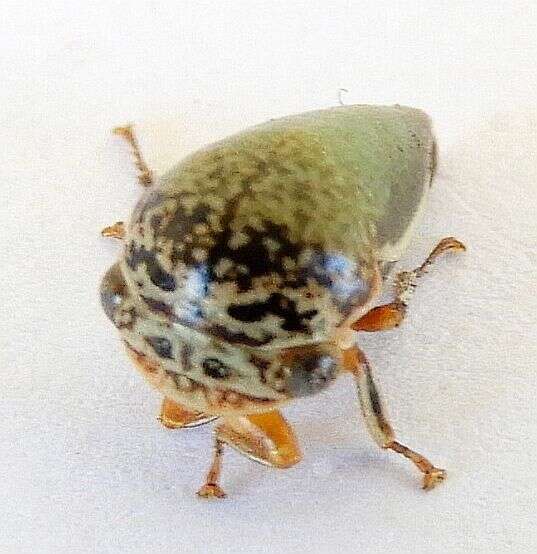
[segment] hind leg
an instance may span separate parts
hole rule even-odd
[[[162,403],[159,419],[164,426],[170,429],[187,428],[196,427],[210,422],[218,418],[216,416],[207,415],[201,412],[193,411],[188,410],[181,405],[168,398],[165,398]]]
[[[277,468],[288,468],[299,462],[301,458],[300,450],[293,431],[278,410],[264,413],[242,416],[229,416],[224,418],[224,422],[216,428],[213,461],[204,484],[198,492],[200,497],[224,497],[225,493],[218,484],[221,470],[221,463],[224,445],[228,445],[255,461]]]
[[[345,352],[345,363],[348,370],[352,372],[355,378],[362,414],[365,420],[368,431],[377,444],[384,449],[389,449],[403,455],[413,463],[423,474],[423,490],[430,490],[446,478],[446,471],[434,466],[427,458],[395,440],[395,434],[388,420],[377,389],[373,379],[371,368],[365,356],[358,348],[354,347]]]

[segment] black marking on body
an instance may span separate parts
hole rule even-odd
[[[171,342],[167,338],[163,337],[155,336],[145,336],[145,340],[152,348],[159,357],[173,360],[174,359]]]
[[[311,333],[308,323],[317,313],[316,309],[299,313],[295,302],[284,296],[284,289],[306,290],[314,284],[318,285],[329,294],[342,315],[346,315],[369,296],[370,286],[362,277],[359,267],[355,267],[345,255],[338,253],[324,253],[322,245],[308,245],[290,240],[287,227],[265,219],[259,222],[259,229],[247,225],[238,229],[235,224],[241,204],[245,198],[254,198],[253,184],[264,179],[269,171],[266,160],[256,160],[258,173],[238,176],[242,190],[228,200],[222,210],[215,210],[196,193],[182,191],[172,197],[155,193],[137,207],[135,223],[149,225],[154,234],[154,241],[164,237],[172,242],[171,261],[174,267],[181,266],[181,277],[179,282],[159,264],[156,253],[131,243],[127,251],[127,264],[135,270],[139,263],[145,263],[151,281],[165,291],[172,291],[184,287],[189,289],[188,299],[180,297],[178,305],[171,306],[159,301],[146,301],[150,309],[178,321],[177,313],[186,325],[200,328],[231,343],[258,346],[269,344],[276,336],[261,326],[256,331],[262,336],[253,338],[244,332],[229,331],[225,326],[205,321],[204,301],[216,290],[213,285],[231,283],[237,287],[237,303],[229,306],[228,312],[231,317],[243,322],[261,321],[265,316],[273,314],[282,318],[281,330],[293,332]],[[278,282],[282,294],[274,293],[264,302],[240,303],[240,294],[265,286],[258,280],[269,276],[273,282]],[[217,152],[212,154],[211,174],[199,174],[199,179],[224,181],[232,174],[236,179],[238,170]],[[237,246],[232,243],[236,232],[241,232],[243,239]],[[196,233],[196,226],[207,225],[207,233]],[[174,200],[166,210],[158,204]],[[302,257],[306,250],[313,254],[306,260]],[[270,159],[270,171],[275,171],[273,165],[278,161]],[[158,213],[148,215],[148,209],[158,209]],[[217,232],[212,219],[217,216]],[[189,201],[183,204],[182,199],[193,196]],[[300,216],[307,219],[307,213]]]
[[[174,312],[172,306],[162,301],[155,300],[151,298],[144,295],[140,295],[141,299],[146,303],[149,309],[153,312],[164,316],[169,319],[174,319]]]
[[[224,379],[228,377],[232,374],[232,370],[226,365],[216,358],[207,358],[203,360],[202,366],[205,374],[210,377],[214,379]]]
[[[228,330],[225,326],[217,324],[209,325],[205,328],[208,332],[218,338],[222,339],[231,344],[239,344],[254,347],[262,346],[270,343],[275,337],[275,335],[268,333],[263,333],[263,339],[257,339],[248,335],[243,332],[235,332]]]
[[[310,310],[300,313],[298,312],[296,302],[279,293],[272,293],[265,302],[256,301],[246,304],[231,304],[227,310],[229,315],[233,318],[243,322],[250,322],[259,321],[270,314],[283,318],[282,329],[288,331],[308,332],[310,330],[303,320],[311,320],[318,312],[318,310]]]
[[[257,368],[260,376],[260,380],[263,384],[267,384],[266,373],[270,366],[270,361],[266,360],[255,355],[251,354],[249,358],[249,362]]]
[[[179,260],[189,265],[198,268],[203,265],[193,257],[193,250],[198,247],[205,248],[193,231],[196,224],[208,224],[208,217],[212,212],[211,206],[201,202],[193,208],[192,213],[188,213],[179,203],[176,207],[173,216],[165,226],[162,226],[162,219],[157,216],[152,217],[152,226],[156,233],[163,237],[170,239],[174,244],[174,248],[171,255],[172,264],[176,265]],[[183,241],[184,237],[191,235],[191,242]],[[182,250],[177,249],[178,243],[181,242]]]
[[[182,370],[189,372],[192,368],[192,364],[191,360],[193,349],[188,343],[183,343],[181,350],[181,358]]]
[[[130,307],[129,309],[125,310],[121,310],[118,317],[119,322],[113,322],[119,330],[123,329],[132,330],[136,321],[138,315],[134,307]],[[124,319],[127,321],[120,321]]]
[[[246,225],[241,231],[247,238],[244,244],[234,248],[229,245],[235,232],[231,227],[242,200],[253,195],[252,184],[265,176],[267,170],[265,162],[260,162],[259,174],[250,177],[243,182],[243,190],[228,201],[222,214],[218,214],[221,232],[211,235],[212,245],[208,247],[194,231],[195,225],[204,224],[210,227],[209,216],[215,213],[209,205],[201,201],[189,211],[181,205],[181,198],[193,194],[184,192],[179,196],[173,215],[165,224],[161,215],[153,215],[149,222],[156,235],[171,240],[174,244],[171,260],[174,265],[180,261],[186,265],[191,273],[196,275],[196,282],[205,284],[205,291],[207,295],[211,283],[233,282],[237,284],[238,292],[246,292],[252,288],[252,280],[258,277],[275,274],[285,279],[288,273],[282,263],[286,257],[296,262],[302,250],[302,246],[291,242],[286,228],[266,220],[262,221],[263,230],[258,230]],[[215,269],[221,259],[226,259],[231,262],[229,271],[223,275],[217,275]],[[133,264],[145,261],[151,253],[141,247],[135,253]],[[199,247],[207,252],[207,259],[202,262],[196,259],[193,253]],[[271,252],[264,243],[263,239],[271,239],[277,246],[277,251]],[[147,210],[143,207],[139,209],[137,221],[141,222]],[[244,266],[247,271],[243,273],[237,273],[236,266]],[[158,206],[157,198],[151,198],[151,208]],[[161,196],[163,202],[167,197]],[[190,241],[183,240],[188,236]],[[153,263],[154,257],[148,263]]]
[[[372,379],[371,375],[368,372],[367,379],[367,383],[369,396],[371,403],[371,407],[373,412],[377,417],[382,418],[383,416],[382,411],[382,407],[379,395]]]
[[[283,265],[284,258],[288,258],[296,262],[302,250],[301,246],[290,241],[287,237],[287,228],[277,225],[267,220],[261,222],[264,230],[259,231],[249,226],[244,227],[241,231],[247,238],[246,242],[234,249],[228,245],[234,234],[230,226],[232,219],[228,222],[224,222],[224,230],[218,238],[214,246],[210,249],[207,262],[209,267],[211,280],[217,282],[233,282],[237,284],[238,292],[246,292],[252,288],[252,280],[256,278],[275,274],[281,276],[284,280],[288,279],[288,272]],[[233,263],[232,267],[243,266],[247,268],[247,272],[235,274],[232,270],[220,277],[214,273],[214,268],[221,259],[228,259]],[[277,250],[272,252],[267,248],[264,239],[271,239],[277,246]]]
[[[141,263],[145,264],[146,270],[152,283],[164,291],[174,291],[176,287],[175,278],[169,273],[165,271],[157,260],[155,252],[147,250],[144,246],[138,246],[132,241],[127,249],[126,258],[126,262],[131,269],[135,271]]]

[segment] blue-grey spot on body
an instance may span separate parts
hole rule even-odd
[[[225,379],[231,375],[232,371],[229,367],[216,358],[207,358],[203,361],[202,366],[205,374],[210,377],[216,379]]]
[[[155,336],[148,336],[144,338],[149,345],[150,345],[159,357],[169,359],[174,359],[171,342],[167,338],[163,337]]]
[[[194,298],[202,298],[207,297],[210,280],[208,275],[209,273],[209,269],[205,263],[203,264],[198,264],[190,269],[182,285],[182,287],[185,292],[187,297]]]
[[[371,284],[364,279],[358,266],[342,254],[325,252],[319,250],[315,250],[306,265],[300,268],[298,275],[299,282],[305,287],[309,279],[314,281],[329,292],[334,302],[345,316],[356,306],[365,302],[370,293]]]

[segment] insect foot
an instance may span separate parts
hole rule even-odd
[[[206,498],[225,498],[226,494],[220,486],[216,484],[206,484],[201,487],[197,493],[199,497]]]
[[[442,469],[435,468],[429,472],[425,473],[423,480],[423,490],[431,490],[441,483],[445,480],[447,476],[447,472]]]

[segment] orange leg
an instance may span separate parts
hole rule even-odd
[[[215,429],[215,443],[213,461],[205,482],[197,494],[202,497],[222,497],[226,495],[218,484],[221,468],[221,460],[223,452],[223,444],[227,444],[241,453],[254,460],[267,465],[278,468],[288,468],[299,462],[302,457],[293,431],[278,410],[264,413],[244,416],[229,416],[224,418],[224,422]]]
[[[361,409],[368,431],[377,444],[384,449],[389,449],[401,454],[414,463],[417,468],[423,473],[423,489],[430,490],[445,479],[446,475],[445,470],[437,468],[423,456],[395,440],[395,434],[388,420],[377,389],[373,379],[371,368],[365,355],[356,346],[344,352],[344,361],[346,369],[353,373],[358,391]]]
[[[374,307],[352,325],[352,329],[356,331],[362,331],[373,332],[387,330],[395,328],[399,326],[403,320],[406,312],[406,305],[394,302],[389,304]]]
[[[221,471],[221,462],[223,454],[223,447],[224,443],[218,438],[215,439],[212,464],[206,478],[206,481],[202,487],[197,492],[198,496],[205,498],[223,498],[227,497],[225,493],[218,483]]]
[[[162,404],[159,419],[164,426],[171,429],[186,428],[190,428],[202,425],[210,422],[217,418],[217,416],[211,416],[200,412],[190,411],[186,409],[178,403],[168,398],[165,398]]]
[[[362,331],[373,332],[392,329],[398,327],[405,317],[407,308],[408,301],[417,283],[417,279],[421,277],[425,274],[428,267],[443,253],[451,251],[465,251],[466,248],[463,243],[452,237],[448,237],[441,240],[421,265],[412,271],[406,271],[398,273],[396,277],[396,297],[394,301],[388,304],[375,307],[354,323],[351,327],[357,331]]]
[[[151,187],[154,183],[152,171],[148,167],[143,157],[132,125],[125,125],[127,126],[117,127],[113,129],[113,133],[120,136],[127,141],[131,148],[135,164],[138,171],[138,179],[141,185],[145,187]]]
[[[130,145],[134,159],[135,165],[138,171],[138,179],[141,185],[145,187],[149,187],[154,185],[153,173],[148,167],[143,157],[132,125],[113,128],[113,133],[122,137]],[[119,239],[123,239],[125,235],[124,222],[116,222],[116,223],[103,229],[100,234],[104,237],[109,237]]]
[[[125,235],[125,230],[123,222],[117,222],[110,226],[105,227],[101,232],[102,237],[107,237],[114,238],[122,240]]]

